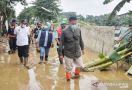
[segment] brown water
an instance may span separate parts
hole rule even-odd
[[[124,71],[120,69],[116,70],[113,66],[110,70],[106,71],[85,72],[81,73],[81,75],[80,79],[73,79],[69,82],[68,83],[65,79],[65,71],[63,65],[60,65],[58,60],[57,58],[56,49],[54,48],[53,47],[50,51],[49,63],[45,65],[46,64],[40,65],[38,64],[39,60],[39,52],[38,54],[35,50],[35,46],[33,44],[30,48],[29,65],[32,68],[28,70],[20,65],[19,62],[19,60],[17,54],[18,53],[9,55],[7,52],[8,50],[8,46],[4,44],[0,44],[0,90],[132,90],[132,78],[131,76],[127,76]],[[96,58],[97,58],[97,53],[91,51],[86,49],[85,51],[85,55],[83,55],[84,64],[85,63],[86,63]],[[99,81],[97,80],[101,80],[110,84],[110,83],[114,83],[114,85],[113,86],[109,86],[105,84],[101,86],[102,85],[98,84]],[[118,85],[116,86],[114,86],[116,82],[117,80]],[[125,86],[121,85],[124,83]]]

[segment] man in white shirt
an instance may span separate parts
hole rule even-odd
[[[16,27],[14,33],[16,35],[17,41],[16,41],[18,48],[18,55],[20,59],[21,64],[25,64],[23,65],[27,67],[28,57],[28,46],[29,48],[28,44],[29,45],[28,39],[29,35],[29,31],[26,27],[25,22],[26,21],[22,20],[20,26]]]

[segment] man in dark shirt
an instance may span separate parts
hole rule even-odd
[[[36,40],[38,36],[40,30],[41,32],[42,28],[42,23],[40,22],[38,22],[36,27],[33,31],[33,35],[35,40],[36,47],[36,51],[39,52],[40,50],[37,42],[36,41]]]
[[[65,28],[63,32],[62,33],[62,34],[60,42],[59,54],[60,58],[63,58],[62,49],[63,51],[63,45],[64,47],[64,58],[65,62],[66,74],[66,79],[69,81],[73,74],[73,78],[75,75],[75,77],[79,77],[80,75],[80,68],[83,67],[83,64],[81,56],[83,52],[84,54],[84,44],[82,39],[81,32],[80,28],[77,27],[77,18],[75,17],[70,17],[69,20],[69,26]],[[72,71],[75,65],[73,64],[76,64],[75,71],[74,75]]]
[[[16,47],[16,36],[14,34],[14,30],[16,26],[16,20],[12,20],[10,27],[9,25],[8,34],[7,32],[9,41],[10,51],[8,53],[10,54],[15,53]]]
[[[39,32],[39,30],[43,29],[41,28],[42,26],[41,22],[38,22],[36,27],[33,31],[34,35],[34,38],[37,39]]]

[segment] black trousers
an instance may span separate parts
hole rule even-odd
[[[28,57],[29,55],[28,56],[29,50],[29,45],[25,45],[23,46],[18,46],[18,56],[21,57]]]
[[[10,39],[9,42],[10,50],[16,50],[16,39]]]

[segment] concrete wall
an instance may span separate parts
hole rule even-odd
[[[82,36],[84,41],[85,47],[97,52],[103,52],[104,54],[108,54],[112,51],[114,43],[114,29],[113,27],[101,26],[80,26],[82,31]]]

